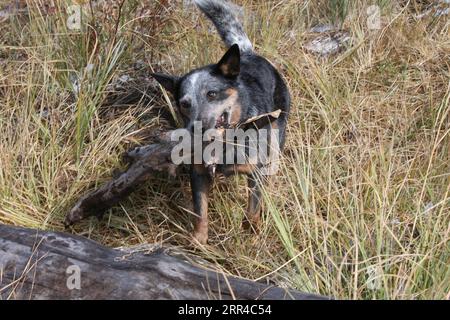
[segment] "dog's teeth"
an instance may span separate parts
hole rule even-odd
[[[224,128],[226,124],[226,118],[225,113],[223,114],[217,119],[216,123],[216,127],[217,129],[220,128]]]
[[[208,165],[208,170],[211,177],[214,177],[216,172],[216,166],[217,165],[213,164],[209,166]]]

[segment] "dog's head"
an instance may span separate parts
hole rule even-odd
[[[180,77],[162,74],[151,74],[164,88],[173,94],[180,112],[188,128],[192,130],[194,121],[201,121],[203,130],[214,128],[225,128],[237,123],[241,118],[242,109],[239,100],[238,77],[240,73],[240,53],[238,45],[235,44],[228,50],[218,63],[193,70],[184,76]]]

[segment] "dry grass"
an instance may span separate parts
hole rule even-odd
[[[189,187],[185,176],[167,181],[165,176],[156,177],[119,206],[109,211],[102,220],[91,219],[71,230],[111,246],[131,245],[152,242],[181,246],[217,263],[225,272],[346,299],[444,299],[450,297],[450,86],[449,80],[450,24],[447,18],[416,20],[411,9],[405,9],[393,1],[378,1],[382,9],[382,30],[366,30],[366,1],[331,1],[327,7],[320,1],[244,1],[239,2],[253,14],[246,14],[246,26],[258,52],[268,58],[282,70],[290,86],[293,98],[287,143],[281,170],[265,193],[266,210],[262,232],[258,236],[243,233],[240,225],[245,206],[245,179],[231,178],[228,184],[215,186],[211,201],[210,246],[196,247],[190,239],[191,223]],[[2,23],[0,44],[0,222],[31,227],[61,230],[65,211],[88,189],[108,179],[112,168],[120,166],[120,154],[132,144],[142,142],[148,129],[168,124],[160,108],[167,100],[148,92],[130,106],[106,104],[113,84],[123,75],[138,79],[152,69],[180,74],[194,67],[216,61],[224,50],[217,36],[195,9],[184,10],[180,0],[164,9],[168,1],[162,1],[159,10],[146,11],[138,6],[138,1],[126,1],[121,13],[95,14],[95,27],[76,32],[67,29],[65,12],[58,6],[51,16],[42,10],[42,2],[29,0],[29,16],[15,16]],[[312,36],[307,31],[315,22],[338,22],[353,35],[353,45],[340,55],[324,59],[305,53],[303,43]],[[73,89],[74,78],[79,78],[80,90]],[[150,11],[154,16],[144,18]],[[85,69],[91,63],[92,71]]]

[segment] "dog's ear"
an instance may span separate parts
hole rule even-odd
[[[231,78],[239,76],[240,70],[240,53],[239,46],[236,44],[232,45],[221,59],[217,65],[218,70],[223,76]]]
[[[179,79],[179,78],[180,77],[163,74],[157,73],[152,73],[151,76],[157,80],[163,87],[174,95],[175,95],[176,90]]]

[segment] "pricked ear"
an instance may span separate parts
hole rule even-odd
[[[223,76],[232,78],[238,76],[240,72],[240,53],[239,46],[236,44],[232,45],[221,59],[217,65],[218,70]]]
[[[180,77],[163,74],[157,73],[152,73],[151,76],[155,78],[163,87],[174,95],[176,91],[177,84],[179,80],[179,78]]]

